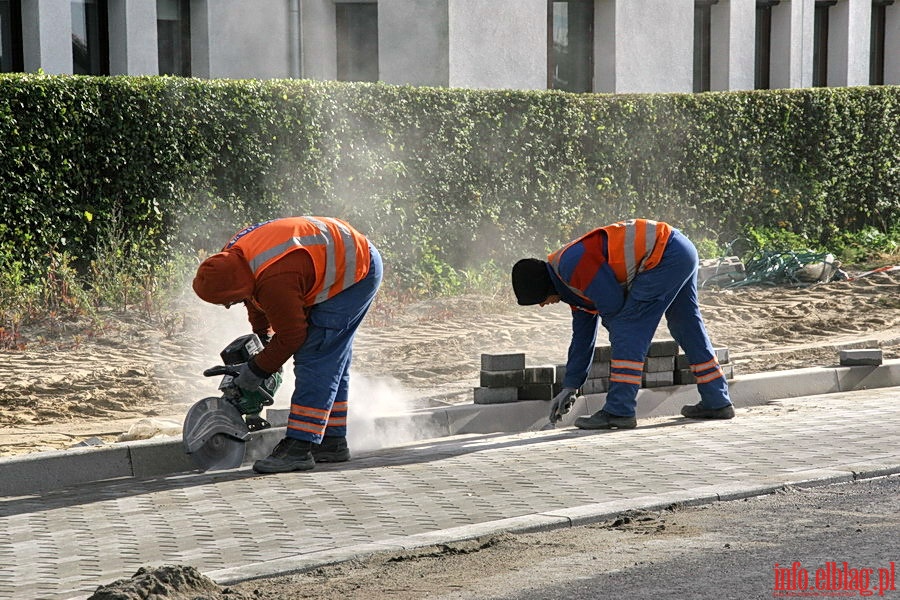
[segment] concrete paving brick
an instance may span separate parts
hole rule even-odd
[[[673,356],[678,355],[679,345],[673,340],[653,340],[650,345],[647,356],[650,357]]]
[[[476,387],[474,390],[474,400],[475,404],[491,404],[513,402],[518,400],[518,387],[497,387],[493,388],[485,387]]]
[[[604,378],[590,379],[586,380],[582,387],[583,394],[600,394],[608,391],[609,387],[609,377]]]
[[[882,350],[879,347],[874,349],[848,349],[839,351],[839,361],[841,366],[877,366],[882,364],[883,360]]]
[[[730,363],[730,353],[729,348],[725,347],[717,347],[719,348],[714,348],[714,352],[717,358],[718,362],[722,365]]]
[[[593,357],[593,362],[607,362],[611,361],[611,346],[607,345],[600,345],[595,347]]]
[[[510,353],[506,354],[481,354],[481,370],[486,371],[505,371],[521,369],[525,368],[525,353]]]
[[[673,383],[676,385],[687,385],[696,383],[696,379],[691,368],[682,368],[673,371]]]
[[[556,367],[553,365],[544,365],[540,366],[525,367],[525,384],[552,384],[556,382]]]
[[[480,386],[490,388],[518,387],[524,385],[525,381],[525,369],[518,369],[516,370],[492,371],[480,371]]]
[[[518,388],[518,400],[551,400],[554,396],[554,387],[552,383],[536,383],[526,384]]]
[[[675,367],[675,359],[674,354],[670,356],[663,356],[649,357],[645,360],[644,367],[644,373],[672,372]]]
[[[673,372],[670,370],[663,372],[646,372],[642,374],[642,383],[643,387],[650,388],[664,387],[673,385]]]
[[[588,372],[588,378],[591,379],[608,378],[610,375],[610,369],[611,367],[609,362],[593,362]]]

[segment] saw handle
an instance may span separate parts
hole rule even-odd
[[[202,372],[205,377],[211,377],[221,375],[229,375],[236,378],[240,372],[238,369],[232,366],[227,366],[219,365],[207,369]],[[268,406],[274,403],[274,398],[261,384],[256,390],[268,401]]]

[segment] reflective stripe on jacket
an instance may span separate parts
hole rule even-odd
[[[310,255],[316,270],[316,284],[306,295],[303,301],[308,305],[315,305],[324,301],[361,280],[368,274],[370,260],[368,240],[344,221],[328,217],[289,217],[252,225],[237,233],[225,246],[223,250],[236,247],[241,249],[255,278],[278,259],[291,252],[302,249]]]
[[[591,301],[584,292],[602,266],[607,263],[614,273],[617,281],[628,289],[637,273],[654,268],[659,263],[673,228],[666,223],[642,219],[632,219],[596,229],[575,240],[548,256],[548,262],[564,284],[575,294],[582,299]],[[567,279],[560,274],[560,264],[563,254],[577,244],[583,245],[583,252],[571,276]]]

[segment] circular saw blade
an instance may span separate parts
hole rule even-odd
[[[189,410],[185,418],[183,429],[183,444],[185,451],[202,471],[238,468],[242,464],[245,452],[245,443],[249,436],[249,429],[241,414],[235,406],[223,398],[206,398],[194,404]]]

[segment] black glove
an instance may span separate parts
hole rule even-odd
[[[234,377],[234,383],[243,390],[250,391],[255,391],[264,381],[270,375],[261,373],[251,360],[245,363],[240,366],[238,375]]]
[[[576,400],[577,392],[576,388],[564,388],[560,393],[555,396],[551,402],[551,406],[549,418],[551,423],[555,423],[561,419],[563,415],[568,413]]]

